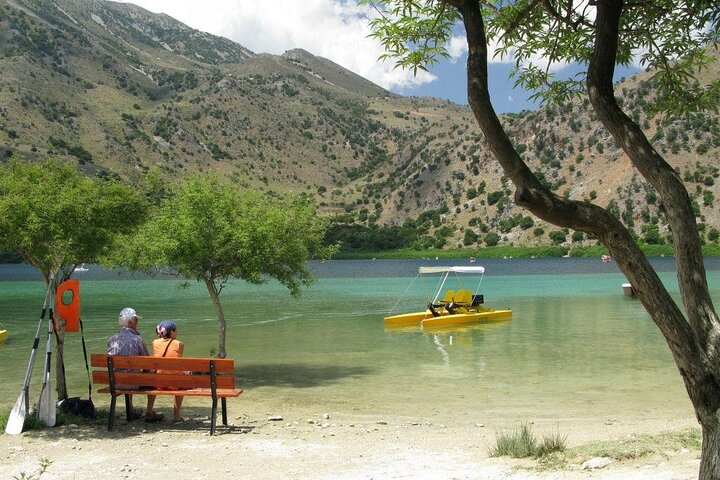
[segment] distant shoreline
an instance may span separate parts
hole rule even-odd
[[[343,260],[384,259],[410,259],[437,258],[447,259],[472,258],[555,258],[566,257],[586,258],[601,257],[608,254],[608,250],[603,246],[545,246],[531,247],[509,246],[497,246],[493,247],[444,249],[429,249],[417,250],[410,248],[395,250],[367,251],[338,251],[332,259]],[[641,245],[642,251],[649,257],[669,257],[674,256],[674,245]],[[702,246],[703,256],[708,257],[720,256],[720,244],[711,244]],[[0,253],[0,264],[22,264],[21,258],[14,255]]]
[[[427,249],[421,250],[409,249],[374,251],[340,251],[333,258],[338,259],[404,259],[441,258],[445,259],[464,258],[468,259],[472,257],[479,258],[558,258],[566,256],[584,258],[600,257],[608,254],[608,250],[602,246],[546,246],[532,247],[496,246],[494,247],[446,249]],[[640,245],[646,256],[651,257],[674,256],[674,245]],[[702,246],[703,255],[707,257],[720,256],[720,244],[711,244]]]

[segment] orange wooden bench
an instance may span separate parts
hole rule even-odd
[[[227,426],[227,416],[226,399],[239,396],[243,390],[235,388],[234,367],[234,359],[180,357],[176,358],[145,356],[126,356],[99,354],[91,354],[92,380],[97,385],[109,385],[98,390],[99,393],[107,393],[111,395],[111,402],[108,423],[108,430],[112,430],[114,423],[116,400],[119,395],[125,395],[126,409],[126,418],[130,421],[130,412],[128,408],[128,395],[134,395],[212,397],[211,436],[216,432],[217,400],[221,400],[223,425]]]

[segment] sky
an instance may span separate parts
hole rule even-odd
[[[415,76],[412,71],[395,68],[394,61],[379,62],[383,49],[378,39],[368,37],[371,32],[364,9],[353,0],[212,0],[208,1],[188,0],[130,0],[129,2],[156,13],[164,13],[196,29],[233,40],[256,53],[267,53],[279,55],[290,49],[301,48],[317,56],[324,57],[354,72],[395,93],[407,96],[431,96],[449,100],[456,103],[467,104],[466,60],[467,48],[464,37],[454,37],[448,46],[451,57],[435,65],[427,72],[419,71]],[[528,92],[513,88],[514,80],[507,78],[512,65],[492,59],[489,69],[490,92],[496,110],[499,114],[537,108],[529,99]]]

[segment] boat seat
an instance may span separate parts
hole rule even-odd
[[[439,303],[437,306],[444,306],[449,304],[453,302],[454,300],[455,295],[455,291],[451,289],[447,291],[444,297]]]
[[[472,304],[473,296],[471,290],[458,290],[457,295],[453,303],[457,306],[469,306]]]
[[[474,307],[478,306],[484,303],[484,295],[482,294],[476,294],[478,295],[473,295],[472,300],[472,302],[471,306]]]

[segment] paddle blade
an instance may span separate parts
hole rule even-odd
[[[25,392],[23,391],[17,399],[9,417],[5,430],[6,434],[16,435],[22,432],[24,424],[26,412],[27,411],[25,397]]]
[[[56,397],[54,388],[49,374],[48,374],[42,390],[38,404],[38,420],[44,425],[48,427],[53,427],[56,422]]]

